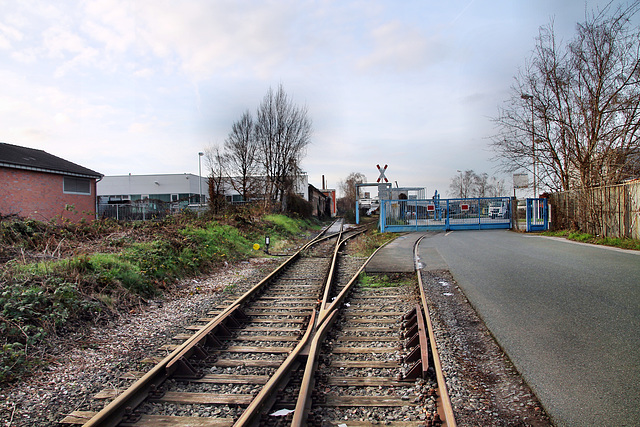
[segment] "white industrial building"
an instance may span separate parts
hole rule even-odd
[[[199,178],[197,175],[185,173],[183,174],[125,175],[113,176],[105,176],[97,185],[97,193],[100,204],[121,204],[135,202],[147,202],[159,201],[184,206],[191,204],[207,203],[208,196],[208,177]],[[309,201],[308,186],[308,178],[307,174],[300,174],[295,183],[295,193],[306,200]],[[234,189],[230,183],[225,183],[223,193],[229,202],[235,202],[242,201],[239,192]]]
[[[105,176],[97,185],[97,193],[100,204],[107,204],[149,201],[159,201],[167,203],[177,203],[183,205],[198,203],[206,203],[208,191],[207,177],[200,178],[196,175],[185,173],[183,174],[125,175],[113,176]]]

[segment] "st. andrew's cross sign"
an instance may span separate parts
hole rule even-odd
[[[389,182],[385,175],[385,172],[388,166],[388,165],[385,164],[384,168],[381,168],[379,164],[377,165],[376,166],[380,173],[380,175],[377,180],[378,184],[379,183],[383,180],[385,181],[383,182]]]

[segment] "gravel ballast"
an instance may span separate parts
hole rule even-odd
[[[185,332],[183,328],[225,299],[242,293],[279,264],[281,260],[258,259],[229,266],[205,278],[185,281],[179,284],[180,291],[163,301],[153,301],[133,313],[123,315],[107,324],[96,325],[66,336],[59,336],[52,346],[53,361],[25,380],[0,388],[0,426],[56,426],[63,417],[75,410],[100,410],[106,402],[92,400],[93,395],[105,388],[126,388],[132,381],[120,378],[129,371],[145,371],[151,366],[140,363],[144,358],[159,355],[158,347],[171,342],[171,336]],[[535,396],[504,354],[466,299],[447,270],[422,272],[425,290],[429,296],[429,307],[438,342],[440,355],[458,426],[550,426],[551,422]]]
[[[122,316],[104,324],[91,326],[66,336],[60,335],[50,342],[52,361],[30,377],[0,389],[0,419],[4,427],[48,426],[57,425],[68,414],[75,410],[101,410],[106,401],[94,401],[91,397],[105,388],[127,388],[132,381],[120,379],[127,372],[148,370],[151,366],[140,363],[145,357],[160,355],[157,349],[162,345],[171,343],[171,336],[185,332],[183,328],[224,300],[247,290],[281,263],[282,259],[270,259],[258,258],[228,266],[208,277],[186,280],[176,285],[177,291],[165,300],[152,301],[135,312]]]

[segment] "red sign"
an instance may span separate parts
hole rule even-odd
[[[461,204],[461,210],[464,211],[468,211],[469,209],[469,205],[467,204]]]
[[[427,205],[427,211],[435,211],[435,205]]]

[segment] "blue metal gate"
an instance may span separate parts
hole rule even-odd
[[[442,230],[458,230],[507,229],[511,228],[511,198],[507,197],[499,198],[476,198],[442,199],[435,197],[431,199],[412,199],[382,200],[380,206],[380,228],[382,232],[396,232]]]
[[[531,232],[544,231],[548,229],[548,203],[546,198],[526,198],[526,231]]]

